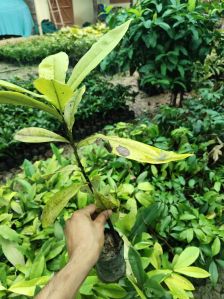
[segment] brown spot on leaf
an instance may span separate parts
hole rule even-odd
[[[130,155],[130,151],[126,148],[122,146],[118,145],[120,146],[116,147],[117,152],[121,155],[125,157],[126,157]]]

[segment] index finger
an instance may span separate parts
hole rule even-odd
[[[90,204],[92,205],[89,205],[84,208],[78,211],[83,212],[86,214],[91,215],[95,213],[96,211],[96,205],[94,204]]]

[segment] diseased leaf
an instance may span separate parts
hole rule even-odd
[[[25,128],[17,132],[14,137],[15,140],[28,143],[33,143],[52,142],[60,142],[69,143],[69,141],[63,137],[55,133],[45,129],[41,128],[29,127],[31,128]]]
[[[72,98],[73,92],[71,88],[67,85],[58,81],[54,80],[49,80],[44,78],[40,78],[36,80],[35,79],[34,84],[35,88],[40,92],[45,95],[47,100],[58,109],[61,111],[63,111],[67,102]]]
[[[180,255],[179,257],[175,259],[174,268],[173,266],[174,271],[176,271],[180,268],[188,267],[189,266],[195,262],[195,261],[198,257],[200,252],[198,248],[196,247],[187,247]]]
[[[59,52],[59,53],[52,55],[49,56],[42,60],[42,61],[39,66],[39,76],[40,78],[44,78],[50,80],[56,80],[63,83],[65,82],[66,74],[68,67],[69,62],[68,55],[64,52]]]
[[[79,104],[82,99],[82,97],[85,92],[85,86],[83,86],[83,87],[75,91],[75,92],[71,100],[68,102],[67,103],[64,110],[64,119],[67,125],[69,131],[72,132],[72,130],[75,120],[75,115],[77,111]]]
[[[46,227],[52,224],[56,218],[63,209],[67,204],[72,197],[75,196],[81,187],[81,183],[77,183],[65,188],[62,190],[52,195],[52,198],[49,199],[45,207],[44,208],[42,215],[42,223],[43,227]]]
[[[129,27],[131,21],[130,20],[110,31],[102,37],[93,45],[90,49],[79,61],[74,68],[71,76],[68,81],[69,86],[74,90],[78,87],[85,77],[104,59],[116,46],[120,41],[127,31]]]
[[[169,151],[165,151],[149,145],[133,140],[119,137],[115,136],[107,136],[100,134],[96,134],[85,139],[81,141],[77,146],[82,147],[95,142],[102,140],[108,141],[112,149],[113,154],[120,156],[143,163],[160,164],[167,163],[173,161],[178,161],[186,158],[192,156],[192,154],[178,154],[174,152]]]
[[[62,121],[62,118],[56,109],[47,105],[26,95],[22,94],[18,92],[6,91],[0,91],[0,104],[20,105],[30,107],[39,109],[44,111],[52,115],[56,118]]]

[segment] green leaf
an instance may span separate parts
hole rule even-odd
[[[99,283],[98,285],[93,287],[100,295],[105,296],[111,298],[125,298],[127,295],[127,293],[124,288],[119,285],[120,284],[111,283],[107,284]]]
[[[221,247],[221,243],[219,238],[217,237],[216,237],[211,247],[212,251],[212,256],[213,256],[217,255],[220,251]]]
[[[137,187],[139,190],[148,191],[153,191],[154,189],[152,185],[148,182],[142,182],[140,183],[139,183]]]
[[[81,184],[74,184],[70,186],[69,186],[58,192],[52,195],[52,196],[48,201],[46,205],[43,210],[42,217],[42,223],[43,227],[46,227],[52,224],[56,218],[63,209],[67,204],[71,198],[75,196],[79,190],[81,186]]]
[[[59,52],[59,53],[52,55],[49,56],[42,60],[42,61],[39,66],[39,76],[40,78],[44,78],[50,80],[56,80],[63,83],[65,82],[66,74],[68,67],[69,62],[68,55],[64,52]]]
[[[128,256],[130,264],[131,265],[132,271],[136,279],[137,283],[138,286],[142,289],[144,284],[147,277],[145,272],[144,271],[142,263],[140,254],[132,247],[129,248]]]
[[[196,267],[185,267],[181,268],[175,269],[175,272],[177,272],[185,275],[190,277],[199,278],[205,278],[210,276],[210,274],[206,271],[200,268]]]
[[[142,291],[136,284],[132,279],[131,277],[128,277],[128,279],[131,283],[135,289],[138,295],[141,299],[147,299],[143,292]]]
[[[2,239],[0,242],[0,243],[2,246],[2,252],[3,252],[5,256],[8,260],[13,266],[20,265],[24,265],[25,263],[24,257],[20,251],[18,250],[17,245],[16,243],[6,240]]]
[[[14,137],[15,140],[23,142],[32,143],[52,142],[60,142],[69,143],[69,141],[63,137],[55,133],[45,129],[41,128],[29,127],[31,128],[25,128],[17,132]]]
[[[138,235],[147,230],[147,226],[151,226],[150,225],[154,220],[160,216],[161,212],[161,206],[157,203],[153,203],[155,204],[152,204],[146,208],[140,208],[138,211],[137,218],[136,216],[136,221],[133,228],[132,229],[130,236],[132,238]]]
[[[219,275],[216,263],[213,260],[210,264],[209,268],[210,278],[211,281],[213,286],[215,286],[217,284]]]
[[[93,295],[93,289],[94,285],[98,283],[99,280],[97,276],[88,276],[82,284],[80,290],[79,289],[80,294],[86,295],[88,296]]]
[[[176,271],[180,268],[184,268],[189,266],[195,262],[195,261],[198,257],[200,252],[198,248],[196,247],[187,247],[180,255],[179,257],[175,259],[174,268],[173,266],[174,271]]]
[[[0,237],[1,237],[7,240],[18,242],[20,241],[20,236],[16,231],[5,225],[0,225]]]
[[[196,6],[196,0],[188,0],[188,11],[191,11],[195,10]]]
[[[167,163],[173,161],[178,161],[186,158],[192,156],[192,154],[177,154],[173,152],[165,151],[131,139],[122,138],[115,136],[107,136],[100,134],[96,134],[85,139],[81,141],[78,145],[78,147],[86,146],[86,145],[103,140],[108,141],[112,148],[112,152],[116,155],[123,157],[143,163],[160,164]]]
[[[44,256],[40,251],[39,255],[36,256],[33,262],[31,267],[30,272],[29,278],[32,279],[37,278],[42,276],[45,266],[45,258]]]
[[[64,110],[64,119],[67,125],[68,130],[71,132],[75,121],[75,115],[77,111],[80,102],[81,102],[83,94],[85,93],[85,86],[83,86],[83,87],[75,91],[75,92],[71,100],[68,102],[67,103]]]
[[[62,118],[56,109],[52,108],[46,104],[43,103],[32,98],[28,96],[17,92],[5,91],[0,91],[0,104],[20,105],[30,107],[39,109],[44,111],[52,115],[56,118],[62,121]]]
[[[35,88],[40,92],[45,95],[47,100],[55,107],[61,111],[63,111],[67,102],[72,98],[73,92],[71,88],[67,85],[58,81],[54,80],[49,80],[44,78],[40,78],[36,80],[35,79],[34,84]]]
[[[94,44],[91,48],[79,61],[76,65],[68,82],[69,86],[74,90],[78,87],[83,80],[101,61],[113,50],[123,37],[127,31],[129,27],[131,21],[130,20],[110,31],[102,37]]]
[[[9,289],[9,291],[14,293],[23,295],[31,297],[35,296],[34,295],[36,286],[42,286],[46,284],[49,281],[50,277],[51,276],[44,276],[37,278],[27,281],[20,281],[13,284]]]

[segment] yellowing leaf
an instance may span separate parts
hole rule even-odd
[[[80,147],[85,146],[92,143],[96,141],[104,140],[109,142],[109,143],[112,148],[112,152],[117,155],[143,163],[159,164],[166,163],[174,161],[182,160],[192,155],[190,154],[178,154],[173,152],[167,151],[162,150],[152,146],[147,145],[143,143],[129,139],[117,137],[118,136],[107,136],[100,134],[96,134],[85,139],[81,141],[78,145]]]
[[[167,279],[170,281],[171,279],[175,281],[174,282],[178,288],[185,290],[191,291],[195,289],[192,283],[187,279],[186,278],[174,273],[173,272],[169,278],[166,278],[164,281],[166,282]]]
[[[118,200],[115,198],[110,194],[105,194],[107,195],[102,194],[99,192],[94,192],[95,201],[97,208],[101,210],[110,209],[115,209],[119,208],[120,204],[119,200]]]
[[[0,104],[20,105],[30,107],[39,109],[49,113],[50,114],[62,121],[62,118],[56,109],[52,108],[46,104],[43,103],[28,96],[18,92],[6,91],[0,91]]]
[[[130,20],[110,31],[99,39],[99,41],[94,44],[91,48],[79,61],[76,65],[68,82],[69,86],[74,90],[78,87],[85,77],[104,59],[116,46],[120,41],[127,31],[129,27]]]
[[[17,84],[13,84],[13,83],[2,80],[0,80],[0,86],[1,86],[10,90],[15,91],[22,93],[30,94],[31,95],[35,97],[43,98],[43,96],[36,93],[32,92],[31,91],[16,85]]]
[[[56,218],[63,209],[67,204],[72,197],[76,195],[79,190],[81,186],[82,185],[77,183],[65,188],[62,190],[52,195],[52,198],[49,199],[45,207],[44,208],[42,215],[42,223],[43,227],[46,227],[52,224]]]
[[[79,104],[85,91],[85,86],[83,86],[83,87],[75,91],[75,92],[71,100],[68,102],[67,103],[64,110],[64,119],[67,125],[69,131],[72,132],[72,130],[75,120],[75,115],[77,111],[78,107]]]
[[[49,80],[44,78],[40,78],[36,80],[35,79],[34,84],[35,88],[40,92],[45,95],[48,101],[58,109],[61,111],[63,111],[66,104],[72,97],[73,93],[72,89],[67,85],[58,81],[54,80]]]
[[[177,271],[179,268],[183,268],[188,266],[194,263],[197,258],[198,258],[200,250],[196,247],[187,247],[180,255],[179,257],[175,259],[174,267],[174,271]]]
[[[155,269],[159,269],[161,265],[161,255],[163,254],[163,250],[160,244],[159,243],[155,243],[153,250],[153,252],[150,257],[150,261],[152,265],[153,265]]]
[[[189,298],[188,294],[183,290],[185,289],[181,289],[174,279],[170,277],[168,279],[167,277],[164,281],[167,286],[171,292],[174,298],[179,299],[189,299]]]
[[[199,278],[205,278],[210,276],[210,274],[206,271],[200,268],[196,267],[182,267],[184,268],[179,268],[174,271],[185,275],[190,277]]]
[[[23,295],[31,297],[33,297],[35,292],[36,286],[42,286],[46,284],[49,281],[50,277],[51,276],[43,276],[38,278],[37,278],[27,281],[21,281],[17,282],[10,287],[9,290],[9,291],[14,293]]]
[[[188,10],[191,11],[195,10],[196,4],[196,0],[188,0]]]
[[[32,143],[52,142],[62,142],[69,143],[69,141],[63,137],[55,133],[45,129],[33,127],[29,127],[31,128],[25,128],[17,132],[14,137],[15,140],[23,142]]]
[[[56,80],[63,83],[65,82],[66,74],[68,67],[69,61],[68,56],[67,54],[63,52],[59,52],[59,53],[52,55],[49,56],[42,60],[42,61],[39,66],[39,76],[40,78],[44,78],[50,80]]]

